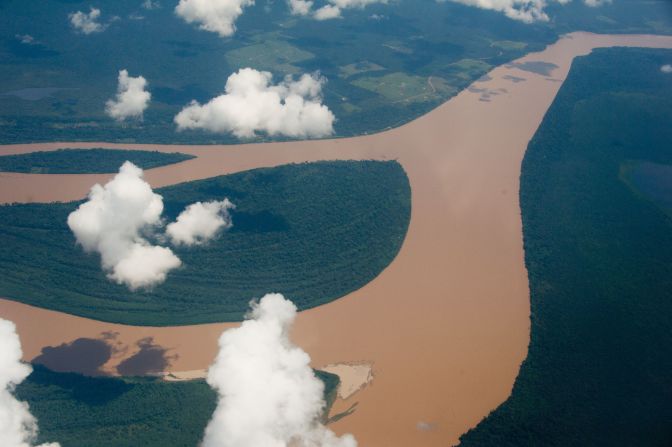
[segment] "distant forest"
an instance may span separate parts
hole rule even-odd
[[[551,21],[528,24],[509,19],[501,13],[468,6],[452,1],[420,0],[395,1],[349,9],[342,20],[317,21],[291,15],[286,1],[260,1],[246,8],[236,23],[237,33],[225,39],[180,20],[174,13],[174,2],[166,2],[161,8],[143,9],[141,0],[47,1],[4,0],[0,2],[0,144],[46,141],[91,141],[200,144],[241,142],[231,135],[194,131],[177,132],[172,118],[193,99],[202,103],[222,93],[228,76],[243,66],[272,72],[276,83],[288,75],[318,71],[329,80],[324,89],[324,102],[336,115],[335,136],[349,136],[373,133],[405,123],[432,110],[495,67],[556,42],[562,33],[580,30],[604,33],[647,33],[672,34],[672,5],[669,1],[614,0],[594,9],[577,0],[561,6],[559,2],[546,2]],[[132,76],[145,76],[152,99],[142,121],[117,122],[104,114],[105,102],[116,94],[118,70],[126,68]],[[68,14],[78,10],[87,12],[92,5],[101,10],[100,22],[108,27],[102,32],[86,36],[74,31],[68,21]],[[261,135],[255,141],[274,139]]]
[[[635,191],[621,178],[622,165],[632,159],[672,166],[672,75],[660,69],[672,60],[671,50],[613,48],[596,50],[591,55],[576,59],[569,75],[528,148],[522,167],[520,192],[526,260],[531,290],[531,339],[528,353],[509,399],[460,440],[463,447],[543,446],[547,447],[588,446],[671,446],[672,438],[672,221],[660,204]]]
[[[176,185],[156,190],[164,199],[164,217],[171,222],[189,204],[198,201],[230,199],[237,207],[232,213],[233,227],[209,244],[197,248],[181,247],[173,248],[184,264],[181,268],[170,273],[166,282],[148,290],[133,292],[107,279],[101,268],[99,255],[83,253],[66,224],[67,216],[81,203],[23,204],[0,206],[0,296],[37,306],[104,321],[137,325],[164,326],[241,320],[247,311],[249,301],[271,292],[282,293],[301,309],[311,308],[339,298],[369,283],[389,265],[401,248],[410,222],[411,194],[408,179],[401,165],[394,161],[340,161],[297,164],[254,170]]]
[[[0,172],[34,173],[41,174],[71,174],[94,173],[115,173],[123,163],[128,160],[143,169],[149,169],[176,163],[195,158],[195,156],[176,152],[168,153],[153,151],[119,150],[96,148],[92,149],[61,149],[54,151],[42,151],[13,155],[0,155]]]
[[[17,397],[29,404],[31,413],[37,418],[39,425],[38,443],[58,441],[62,447],[127,447],[150,446],[173,447],[193,447],[199,445],[206,426],[216,407],[217,394],[202,380],[167,382],[161,379],[148,377],[140,378],[86,377],[78,374],[54,372],[36,364],[32,373],[16,390]],[[317,377],[324,382],[327,411],[331,408],[340,379],[336,375],[316,370]]]

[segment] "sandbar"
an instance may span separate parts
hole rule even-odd
[[[408,233],[398,257],[376,279],[359,290],[329,304],[300,313],[291,338],[311,355],[315,367],[366,359],[375,365],[375,380],[347,401],[336,401],[334,414],[349,408],[354,400],[358,403],[355,412],[330,426],[339,433],[352,432],[363,447],[449,446],[507,398],[528,348],[530,324],[529,288],[525,266],[519,200],[519,181],[521,162],[528,143],[562,84],[574,56],[588,54],[594,47],[631,46],[672,48],[672,37],[627,35],[617,36],[572,33],[544,50],[498,68],[425,116],[403,126],[382,133],[354,138],[225,146],[173,146],[94,143],[62,143],[1,146],[2,155],[67,147],[111,147],[176,151],[198,155],[196,159],[147,171],[146,178],[156,187],[250,169],[297,162],[343,159],[397,159],[408,174],[412,190],[412,215]],[[105,368],[110,372],[123,358],[133,355],[138,340],[148,337],[171,354],[170,371],[205,370],[215,357],[219,334],[233,323],[168,328],[132,327],[98,322],[1,300],[0,316],[17,322],[27,361],[36,357],[44,346],[54,346],[81,337],[100,338],[103,333],[116,333],[115,341],[129,348],[112,357]],[[93,183],[106,181],[109,175],[42,175],[1,173],[0,178],[0,202],[63,201],[83,198]],[[545,74],[521,71],[526,62],[542,62],[557,66]],[[482,92],[500,92],[481,101]],[[511,77],[525,78],[525,82],[510,82]]]

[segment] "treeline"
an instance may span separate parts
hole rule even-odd
[[[73,174],[96,173],[112,173],[117,171],[122,163],[127,160],[144,169],[149,169],[176,163],[195,158],[195,156],[181,153],[167,153],[155,151],[116,150],[110,149],[96,148],[94,149],[61,149],[54,151],[41,151],[22,154],[0,156],[0,172],[34,173],[41,174]]]
[[[167,382],[159,378],[138,378],[86,377],[78,374],[53,372],[40,365],[34,365],[33,373],[15,390],[19,399],[28,402],[31,412],[38,420],[40,430],[38,442],[59,442],[62,447],[135,447],[139,446],[192,447],[199,445],[205,428],[215,409],[217,398],[216,393],[202,380]],[[317,377],[325,382],[325,396],[332,396],[339,383],[339,376],[316,370]]]
[[[182,184],[157,190],[164,197],[166,221],[172,221],[189,203],[228,198],[238,207],[232,214],[233,228],[205,246],[173,249],[183,262],[183,267],[169,274],[166,282],[151,289],[133,293],[107,279],[101,270],[99,255],[83,253],[67,226],[66,218],[80,203],[21,204],[0,206],[0,295],[29,304],[100,320],[127,324],[159,326],[241,320],[247,311],[249,301],[271,292],[283,293],[302,309],[313,307],[336,299],[367,284],[392,261],[400,249],[410,221],[410,186],[402,167],[396,162],[325,162],[260,169]]]
[[[661,71],[661,66],[672,59],[672,51],[616,48],[596,50],[592,55],[576,59],[568,77],[527,150],[522,168],[521,197],[526,263],[529,274],[531,294],[531,338],[528,357],[523,364],[510,398],[475,428],[462,437],[460,446],[609,446],[668,446],[672,444],[672,299],[672,222],[657,205],[632,191],[619,177],[620,165],[631,159],[672,165],[672,76]]]

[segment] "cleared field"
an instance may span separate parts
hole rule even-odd
[[[418,76],[410,76],[404,73],[399,72],[377,77],[366,77],[354,80],[352,83],[359,87],[376,93],[382,96],[389,101],[396,102],[422,102],[439,99],[449,88],[443,79],[432,77],[430,81],[426,78]]]
[[[494,47],[499,48],[505,51],[523,50],[529,45],[525,42],[514,41],[506,40],[500,41],[495,41],[490,44]]]
[[[340,67],[339,72],[340,77],[346,78],[363,73],[378,71],[384,70],[385,68],[375,63],[367,61],[364,61],[356,63],[350,64]]]
[[[231,68],[235,70],[240,68],[249,67],[257,69],[288,74],[298,73],[301,70],[293,64],[311,59],[314,57],[313,53],[298,48],[283,40],[268,40],[261,43],[247,46],[233,50],[227,52],[225,57]]]
[[[443,446],[458,443],[458,436],[507,398],[529,345],[530,305],[527,273],[525,268],[518,191],[521,163],[525,150],[562,83],[526,73],[527,82],[514,84],[504,76],[521,75],[520,69],[501,66],[474,86],[490,90],[506,88],[508,92],[488,102],[479,101],[480,95],[465,90],[442,107],[405,127],[360,138],[212,147],[166,145],[162,150],[192,153],[199,157],[182,165],[148,171],[147,180],[156,187],[259,167],[306,161],[342,159],[396,159],[402,164],[412,184],[413,212],[407,238],[394,262],[369,284],[344,298],[299,314],[292,336],[296,343],[305,348],[318,368],[322,365],[365,362],[373,364],[376,385],[366,387],[346,402],[337,402],[333,410],[339,414],[358,402],[355,412],[331,425],[337,433],[353,432],[362,446]],[[217,338],[222,329],[236,325],[225,324],[154,328],[127,326],[98,322],[0,299],[0,313],[16,322],[27,360],[37,356],[43,348],[83,337],[98,338],[102,332],[118,332],[118,341],[130,350],[115,363],[135,354],[137,342],[151,335],[155,343],[178,355],[170,369],[177,372],[205,369],[217,352]],[[83,197],[92,179],[105,180],[104,176],[40,176],[9,174],[0,177],[0,200],[71,200]],[[672,47],[672,39],[654,36],[604,36],[575,32],[542,53],[530,55],[520,61],[541,60],[557,65],[552,76],[564,80],[574,56],[588,53],[597,46],[639,46]],[[2,147],[6,153],[63,147],[55,144]]]
[[[484,61],[472,59],[463,59],[449,66],[454,70],[453,74],[457,77],[465,80],[477,78],[487,73],[492,67]]]

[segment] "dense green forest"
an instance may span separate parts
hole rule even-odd
[[[190,202],[229,199],[238,207],[232,212],[233,228],[207,245],[194,248],[177,247],[173,249],[183,262],[182,268],[170,273],[166,282],[150,290],[133,292],[106,279],[97,254],[84,254],[67,226],[66,218],[80,203],[22,204],[0,206],[0,296],[42,307],[100,320],[137,325],[175,325],[240,320],[247,310],[249,301],[271,292],[283,293],[301,309],[313,307],[338,298],[367,284],[391,262],[401,248],[410,220],[410,186],[402,168],[397,162],[355,161],[311,163],[260,169],[157,189],[164,199],[166,221],[172,221]]]
[[[203,102],[223,92],[227,77],[242,66],[273,72],[276,82],[288,74],[319,71],[328,79],[324,101],[337,117],[335,128],[337,137],[375,132],[410,121],[441,104],[491,69],[533,51],[540,50],[567,31],[672,33],[672,4],[666,0],[618,0],[594,9],[577,0],[566,5],[548,1],[549,22],[526,24],[506,18],[502,13],[466,6],[453,1],[405,0],[346,10],[342,20],[317,21],[290,15],[285,0],[255,2],[236,22],[238,32],[226,39],[188,24],[174,14],[174,2],[160,2],[161,8],[143,9],[141,0],[59,1],[35,2],[20,0],[0,0],[0,143],[47,141],[99,141],[163,143],[233,143],[239,141],[230,135],[194,131],[176,132],[173,117],[192,100]],[[104,114],[105,102],[116,94],[118,70],[126,68],[132,76],[144,75],[153,99],[142,121],[119,124]],[[107,26],[106,31],[85,36],[74,31],[68,21],[68,14],[78,10],[86,12],[92,5],[101,10],[100,23]]]
[[[29,403],[31,413],[39,420],[39,442],[59,442],[62,447],[126,447],[149,446],[174,447],[193,447],[199,444],[205,428],[216,406],[216,393],[202,380],[178,382],[167,382],[157,378],[134,378],[88,377],[77,374],[54,372],[36,364],[32,373],[16,390],[17,397]],[[327,401],[327,412],[331,405],[339,383],[339,376],[316,370],[316,374],[325,384],[325,397]]]
[[[121,164],[128,160],[143,169],[149,169],[176,163],[194,158],[195,156],[175,152],[168,153],[153,151],[119,150],[97,148],[93,149],[61,149],[54,151],[42,151],[23,154],[0,156],[0,172],[36,173],[45,174],[115,173]]]
[[[622,164],[621,169],[621,179],[632,188],[633,192],[640,195],[644,198],[651,201],[657,205],[672,218],[672,165],[654,163],[637,160],[632,160]]]
[[[672,286],[672,221],[654,201],[634,192],[620,177],[622,164],[635,159],[665,165],[672,164],[672,75],[660,69],[672,60],[672,51],[664,50],[614,48],[595,51],[592,55],[576,59],[570,73],[527,150],[522,167],[521,198],[526,264],[529,273],[531,294],[531,338],[528,357],[523,364],[510,398],[475,428],[462,437],[460,446],[609,446],[672,446]]]

